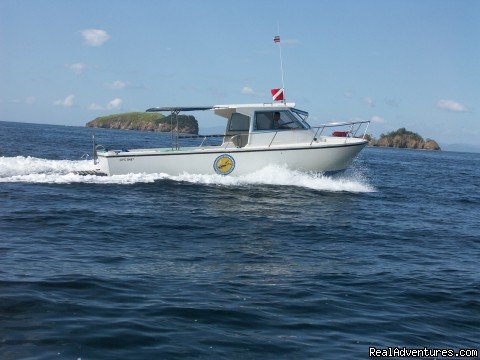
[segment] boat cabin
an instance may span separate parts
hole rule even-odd
[[[244,104],[220,105],[201,107],[164,107],[150,108],[146,112],[167,111],[171,112],[172,144],[172,150],[189,150],[179,146],[179,138],[189,138],[193,136],[178,136],[178,114],[181,112],[210,110],[227,120],[225,132],[221,135],[195,136],[205,138],[200,145],[199,150],[214,146],[207,146],[203,144],[208,137],[221,137],[223,141],[220,147],[227,149],[258,148],[293,147],[312,146],[313,143],[320,145],[328,143],[333,144],[347,143],[347,139],[354,138],[363,124],[367,124],[364,135],[368,127],[368,121],[360,121],[324,124],[313,128],[306,122],[309,113],[295,108],[295,103],[285,103]],[[323,133],[327,128],[349,126],[349,131],[335,132],[329,136]],[[177,132],[175,137],[173,131],[174,127],[173,120],[177,118]]]
[[[236,147],[271,145],[274,135],[278,143],[290,143],[299,141],[299,136],[303,137],[300,132],[307,132],[311,140],[311,134],[310,127],[306,121],[308,113],[294,108],[294,103],[280,104],[273,103],[273,104],[230,105],[224,106],[219,106],[214,109],[215,114],[228,119],[222,145],[227,146],[231,145]]]

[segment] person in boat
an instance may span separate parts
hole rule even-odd
[[[273,114],[273,128],[276,129],[289,129],[289,127],[282,124],[280,122],[281,115],[280,112],[276,111]]]

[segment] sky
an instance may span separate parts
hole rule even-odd
[[[271,102],[270,88],[282,87],[278,45],[272,40],[275,35],[281,35],[286,99],[310,114],[310,124],[315,125],[335,121],[372,120],[369,132],[375,135],[404,127],[445,144],[480,144],[480,0],[373,0],[299,1],[161,0],[81,0],[0,0],[0,121],[11,121],[82,126],[97,116],[132,111],[141,111],[154,106],[193,106],[222,104]],[[200,114],[200,127],[224,126],[223,120],[210,114]]]

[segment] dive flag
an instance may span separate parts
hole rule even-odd
[[[280,43],[280,35],[279,37],[278,35],[274,37],[274,42],[276,43]]]
[[[276,89],[271,89],[271,91],[272,97],[274,101],[283,101],[284,99],[284,95],[283,88],[278,88]]]

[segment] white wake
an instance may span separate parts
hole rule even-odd
[[[177,176],[173,176],[162,173],[150,174],[134,174],[107,176],[102,177],[91,175],[84,176],[74,174],[73,171],[93,170],[93,164],[91,160],[72,161],[68,160],[50,160],[31,157],[16,156],[18,157],[0,157],[0,183],[14,182],[63,184],[78,183],[119,184],[149,183],[159,180],[168,180],[210,185],[227,186],[269,185],[276,186],[293,186],[323,191],[346,192],[372,192],[376,190],[359,174],[337,176],[333,177],[290,170],[284,167],[276,166],[269,166],[250,174],[239,176],[205,175],[184,173]]]

